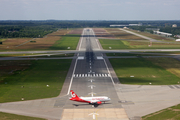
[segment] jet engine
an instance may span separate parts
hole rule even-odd
[[[100,105],[100,104],[103,102],[99,101],[96,103]]]

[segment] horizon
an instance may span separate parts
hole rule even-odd
[[[180,20],[61,20],[51,19],[53,20],[49,19],[44,19],[46,20],[0,20],[1,21],[180,21]]]

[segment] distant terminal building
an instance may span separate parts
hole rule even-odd
[[[177,27],[177,25],[175,24],[173,24],[172,27]]]
[[[141,22],[140,24],[129,24],[129,26],[142,26]]]
[[[172,34],[163,32],[158,31],[153,31],[155,35],[156,34],[168,37],[172,36]]]
[[[142,26],[141,22],[140,24],[134,24],[122,25],[110,25],[110,27],[120,27],[133,26]]]
[[[127,26],[129,25],[110,25],[110,27],[122,27]]]

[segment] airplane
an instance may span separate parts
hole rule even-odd
[[[73,90],[69,91],[71,92],[71,98],[69,100],[80,102],[84,102],[95,105],[95,104],[99,105],[102,104],[103,101],[104,103],[111,100],[111,99],[105,96],[93,97],[78,97]]]

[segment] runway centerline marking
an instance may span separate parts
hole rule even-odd
[[[87,86],[90,87],[92,89],[96,86],[93,85],[89,85],[91,86]]]
[[[92,92],[88,94],[91,94],[92,98],[94,94],[95,94],[97,93]]]
[[[87,81],[91,81],[91,83],[94,81],[96,81],[92,79]]]

